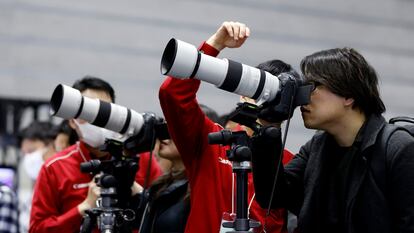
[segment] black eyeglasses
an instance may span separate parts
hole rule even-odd
[[[323,85],[323,84],[317,81],[308,81],[307,83],[308,85],[312,85],[311,91],[313,92],[317,87]]]

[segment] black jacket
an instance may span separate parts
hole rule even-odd
[[[159,193],[160,187],[163,184],[154,185],[139,198],[143,198],[138,216],[138,220],[141,220],[141,226],[140,233],[183,233],[185,229],[186,224],[190,208],[190,203],[187,197],[186,199],[188,184],[188,179],[182,179],[180,180],[176,180],[166,188]]]
[[[399,131],[394,134],[389,141],[387,152],[383,151],[383,146],[379,145],[381,129],[387,124],[381,116],[371,116],[367,121],[363,131],[356,139],[353,146],[356,151],[352,160],[347,178],[348,187],[345,193],[344,213],[342,214],[345,227],[344,232],[353,233],[414,232],[414,140],[407,132]],[[326,157],[331,156],[327,152],[328,143],[332,138],[328,133],[317,133],[311,140],[301,147],[300,151],[285,168],[280,167],[277,185],[272,204],[272,208],[285,207],[298,215],[298,232],[309,232],[314,233],[321,232],[321,216],[327,213],[321,213],[321,205],[324,201],[321,195],[323,180],[323,172],[326,167]],[[274,177],[277,159],[266,155],[274,154],[280,150],[280,136],[276,140],[262,135],[257,137],[254,142],[253,170],[257,200],[263,207],[267,208],[273,182],[269,177]]]

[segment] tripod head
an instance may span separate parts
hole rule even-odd
[[[237,232],[250,233],[249,229],[259,227],[261,223],[249,219],[247,211],[248,207],[247,201],[248,195],[247,189],[248,173],[251,172],[251,159],[252,153],[250,148],[251,146],[251,140],[245,131],[232,132],[231,130],[223,130],[218,132],[210,133],[208,137],[209,144],[214,144],[231,145],[231,149],[226,151],[226,154],[229,160],[232,161],[233,171],[236,175],[237,179],[236,214],[236,219],[232,222],[224,222],[223,227],[235,229],[227,233]]]
[[[115,140],[110,139],[106,141],[104,145],[99,149],[109,152],[112,156],[110,160],[101,161],[99,160],[93,160],[81,164],[81,171],[91,173],[94,175],[101,173],[101,176],[97,177],[95,181],[101,189],[100,202],[98,202],[98,207],[87,211],[81,228],[81,233],[87,233],[92,232],[93,228],[97,225],[101,232],[111,233],[112,232],[126,232],[130,224],[135,218],[135,212],[128,208],[131,195],[131,187],[134,181],[135,175],[138,169],[138,158],[133,156],[124,156],[123,151],[123,143]]]
[[[231,149],[226,151],[227,156],[230,161],[236,162],[251,161],[250,141],[249,137],[245,131],[232,132],[231,130],[223,130],[221,131],[208,134],[208,138],[209,144],[214,144],[231,145]]]

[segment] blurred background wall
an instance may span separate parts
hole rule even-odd
[[[140,112],[147,111],[161,113],[158,98],[158,89],[163,80],[159,70],[160,59],[164,46],[172,36],[197,45],[211,35],[224,20],[242,21],[252,29],[251,37],[242,48],[224,51],[219,57],[227,57],[252,66],[269,59],[281,59],[297,67],[304,56],[323,49],[348,46],[358,49],[376,69],[380,77],[381,93],[387,108],[386,117],[401,115],[414,115],[413,101],[414,97],[414,0],[350,0],[346,1],[316,0],[277,1],[273,0],[205,0],[157,0],[145,1],[119,0],[115,1],[99,0],[68,1],[50,0],[0,0],[0,97],[48,100],[55,86],[60,83],[71,85],[76,80],[87,74],[100,77],[110,82],[117,92],[117,102]],[[214,108],[221,114],[229,112],[238,100],[236,95],[219,90],[208,84],[203,84],[198,96],[201,102]],[[313,132],[303,128],[300,116],[296,111],[291,127],[287,147],[296,152],[305,141],[310,138]]]

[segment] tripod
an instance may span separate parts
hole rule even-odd
[[[256,228],[260,226],[260,223],[254,220],[248,219],[248,175],[251,171],[251,159],[252,153],[250,149],[250,139],[246,132],[242,131],[237,132],[233,132],[229,130],[222,130],[222,131],[208,134],[209,144],[214,144],[231,145],[231,149],[226,152],[228,159],[233,163],[233,171],[236,175],[236,188],[237,192],[236,199],[236,219],[232,222],[227,222],[223,223],[223,227],[228,228],[232,228],[235,230],[227,233],[233,233],[237,232],[246,233],[252,233],[251,228]]]
[[[101,188],[101,202],[99,206],[90,210],[87,210],[81,228],[80,233],[88,233],[92,232],[94,228],[97,224],[100,231],[105,233],[124,232],[132,232],[128,228],[125,223],[132,222],[135,218],[135,213],[132,209],[127,209],[117,208],[116,205],[118,201],[116,197],[117,195],[116,188],[112,187]]]
[[[128,209],[128,200],[131,195],[131,185],[134,179],[138,166],[137,159],[131,158],[127,158],[122,155],[122,143],[112,140],[108,140],[105,144],[103,150],[111,153],[112,159],[107,161],[93,160],[81,164],[81,171],[94,174],[103,173],[96,181],[97,185],[101,188],[101,201],[97,203],[97,207],[86,211],[80,231],[82,233],[91,233],[96,225],[101,232],[107,233],[126,232],[132,232],[131,224],[135,217],[135,213],[132,209]]]

